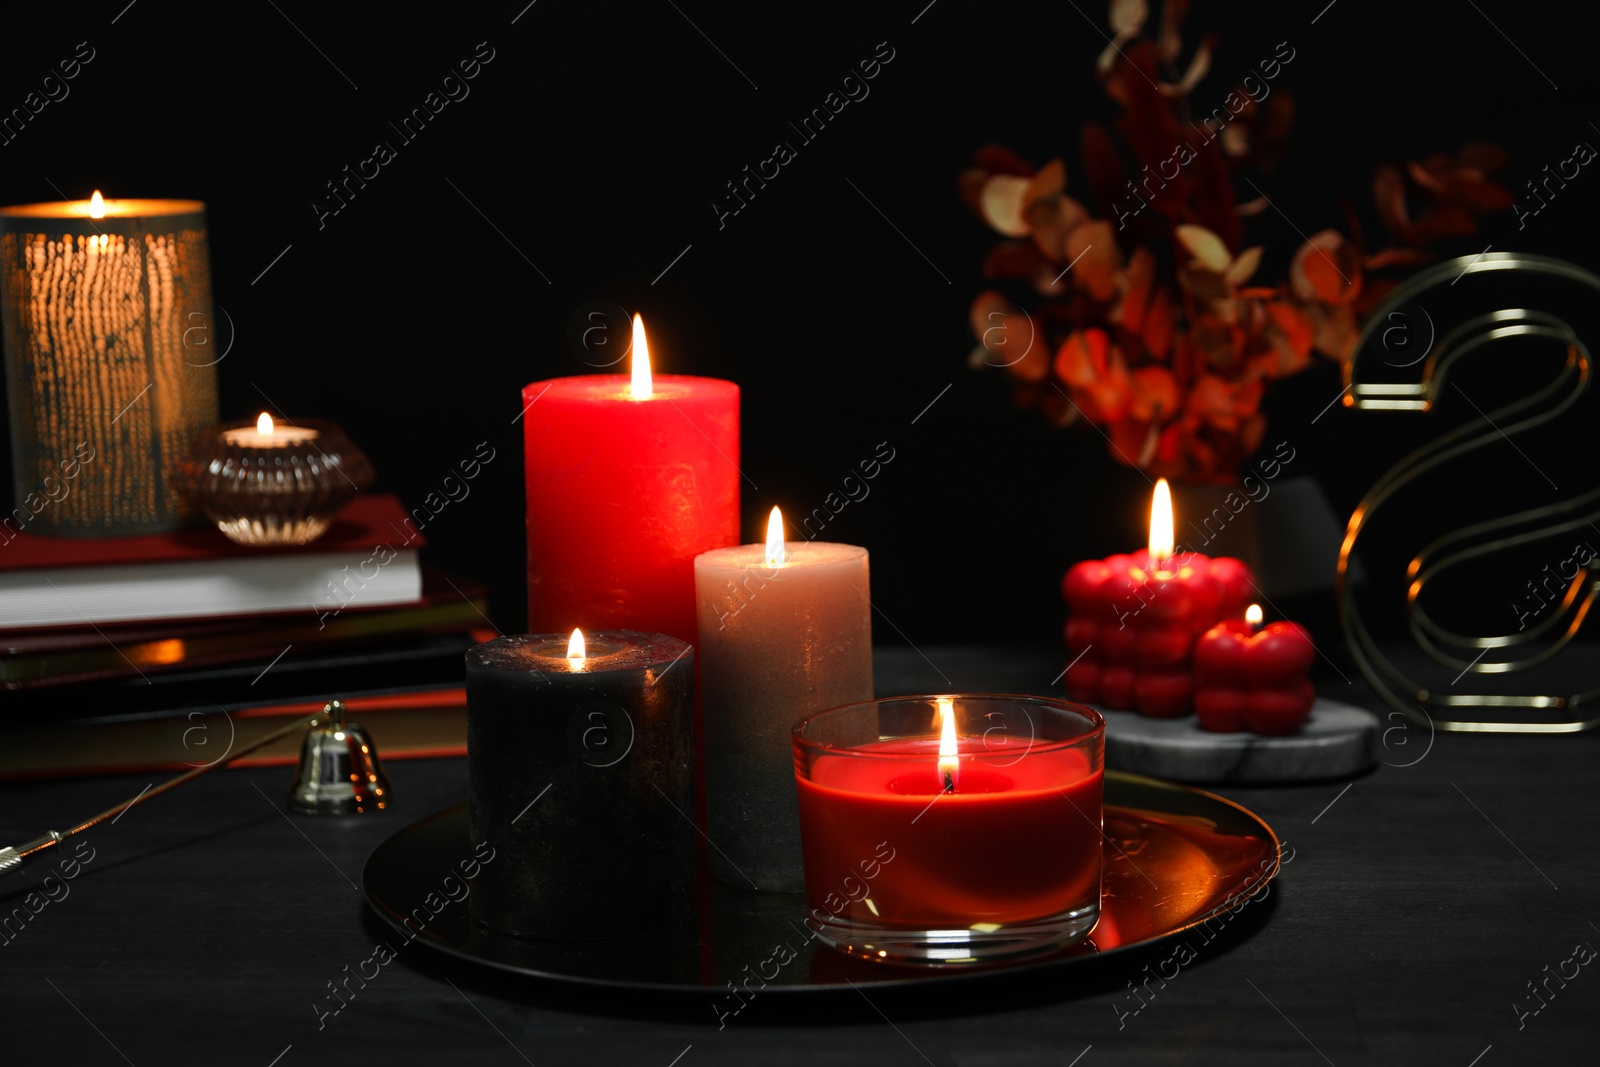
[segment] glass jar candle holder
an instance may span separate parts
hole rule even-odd
[[[871,960],[959,965],[1050,951],[1087,936],[1099,917],[1102,856],[1104,718],[1091,708],[1045,697],[981,694],[882,698],[833,708],[809,717],[792,730],[809,923],[820,939],[847,954]]]

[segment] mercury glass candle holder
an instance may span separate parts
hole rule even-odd
[[[16,205],[0,209],[0,321],[3,327],[15,509],[0,522],[5,531],[84,537],[113,537],[169,530],[196,524],[196,517],[170,476],[196,431],[218,419],[217,378],[204,204],[188,200],[103,200],[97,192],[93,200]]]
[[[322,535],[340,510],[360,491],[370,485],[376,473],[365,456],[334,422],[307,419],[286,426],[262,420],[224,424],[203,431],[178,469],[177,483],[188,498],[223,534],[237,543],[258,546],[307,544]]]

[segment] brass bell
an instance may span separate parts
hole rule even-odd
[[[370,736],[359,724],[345,722],[345,703],[335,699],[326,704],[323,711],[327,721],[309,729],[303,741],[299,769],[290,790],[289,805],[294,812],[315,815],[347,815],[385,809],[392,801],[392,788]]]

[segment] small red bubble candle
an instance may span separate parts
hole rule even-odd
[[[1259,606],[1251,605],[1245,621],[1229,620],[1218,623],[1201,637],[1194,651],[1195,688],[1194,705],[1200,727],[1217,732],[1251,731],[1265,736],[1295,733],[1306,721],[1315,701],[1315,691],[1306,676],[1315,656],[1315,648],[1307,632],[1294,622],[1278,621],[1258,630],[1262,616]]]
[[[1240,560],[1225,557],[1213,558],[1189,551],[1174,553],[1173,522],[1170,491],[1164,478],[1157,483],[1152,505],[1149,548],[1143,551],[1075,564],[1063,578],[1063,594],[1070,612],[1064,633],[1070,664],[1063,678],[1071,699],[1158,717],[1176,717],[1189,712],[1194,692],[1191,657],[1198,637],[1222,619],[1238,618],[1249,601],[1254,584],[1250,571]]]

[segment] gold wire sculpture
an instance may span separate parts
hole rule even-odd
[[[1550,311],[1510,307],[1474,316],[1425,346],[1411,335],[1411,318],[1420,315],[1433,330],[1421,300],[1431,294],[1440,298],[1464,276],[1500,273],[1520,279],[1574,283],[1591,301],[1600,298],[1600,276],[1563,260],[1521,253],[1493,253],[1439,264],[1402,283],[1371,317],[1345,367],[1344,405],[1364,410],[1431,412],[1457,362],[1509,339],[1535,339],[1564,346],[1565,358],[1552,380],[1418,447],[1378,478],[1351,515],[1339,555],[1336,593],[1344,636],[1362,672],[1387,702],[1412,721],[1445,731],[1517,733],[1573,733],[1600,727],[1599,686],[1560,692],[1464,692],[1431,690],[1374,639],[1351,575],[1352,558],[1375,513],[1420,478],[1472,452],[1556,421],[1574,407],[1590,388],[1593,367],[1590,351],[1568,322]],[[1451,568],[1585,527],[1600,518],[1599,486],[1559,502],[1469,524],[1430,541],[1409,561],[1405,605],[1408,635],[1429,660],[1462,678],[1507,675],[1540,667],[1571,648],[1600,591],[1600,560],[1584,560],[1546,617],[1515,632],[1483,635],[1459,633],[1432,617],[1422,605],[1426,588]],[[1415,346],[1403,361],[1389,358],[1395,351],[1396,329],[1406,330],[1405,344]],[[1407,368],[1406,380],[1395,381],[1394,368]]]

